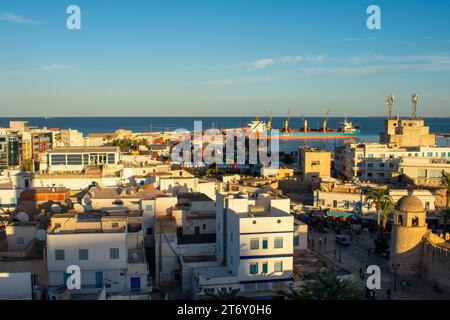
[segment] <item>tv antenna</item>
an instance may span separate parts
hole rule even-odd
[[[412,95],[412,104],[413,108],[412,119],[416,120],[417,118],[417,106],[419,99],[419,95],[415,93],[413,94]]]
[[[394,102],[395,98],[394,93],[390,94],[389,94],[386,99],[386,103],[388,110],[388,119],[392,119],[392,109]]]

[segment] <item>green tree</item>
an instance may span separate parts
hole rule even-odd
[[[319,275],[314,280],[306,283],[298,289],[289,288],[289,290],[278,292],[291,300],[360,300],[363,287],[357,283],[352,277],[344,278],[340,278],[336,275]]]
[[[381,209],[383,213],[382,222],[382,226],[384,230],[386,230],[386,226],[390,215],[391,215],[394,210],[395,206],[393,201],[391,197],[387,198],[381,203]]]
[[[383,206],[387,206],[390,202],[393,202],[388,190],[384,189],[372,189],[367,192],[366,197],[366,203],[370,204],[375,206],[377,213],[377,222],[380,227],[381,224],[381,220],[380,213],[383,208]]]
[[[245,297],[239,296],[240,289],[226,288],[222,288],[216,292],[216,290],[208,291],[206,295],[206,299],[209,300],[242,300],[246,298],[243,298]]]
[[[446,206],[447,208],[450,207],[450,173],[448,173],[444,170],[442,170],[441,175],[441,182],[442,186],[446,189]]]

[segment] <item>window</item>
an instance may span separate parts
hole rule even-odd
[[[268,249],[268,238],[263,238],[262,243],[262,249]]]
[[[25,243],[25,239],[22,237],[18,237],[17,240],[17,244],[19,245],[23,245]]]
[[[51,165],[66,165],[66,155],[51,155]]]
[[[283,238],[281,237],[276,237],[274,241],[274,248],[277,249],[283,248]]]
[[[57,261],[61,261],[65,260],[65,254],[64,250],[58,249],[56,250],[55,251],[55,260]]]
[[[338,207],[338,201],[337,200],[333,200],[333,207],[336,208]]]
[[[79,252],[79,260],[88,260],[89,258],[88,249],[80,249]]]
[[[82,165],[82,155],[80,154],[72,154],[67,156],[67,164],[70,165]]]
[[[348,210],[350,208],[350,204],[349,201],[344,201],[344,209]]]
[[[11,198],[10,203],[12,204],[10,205],[14,205],[13,206],[17,204],[17,198]]]
[[[262,272],[263,274],[267,274],[268,272],[268,262],[264,262],[262,265]]]
[[[110,259],[119,259],[119,248],[110,248]]]
[[[253,250],[258,250],[259,248],[259,239],[257,238],[252,238],[250,242],[250,249]]]
[[[117,229],[115,228],[119,228],[119,223],[115,222],[113,223],[112,224],[112,228]]]
[[[277,261],[276,263],[275,261],[274,268],[274,272],[283,272],[283,261]]]
[[[299,235],[294,235],[294,246],[296,247],[300,245],[300,239]]]
[[[367,166],[369,168],[373,168],[373,163],[368,163]]]
[[[151,204],[147,204],[145,207],[145,211],[153,211],[153,206]]]
[[[258,263],[250,263],[250,274],[255,275],[253,274],[258,274]]]

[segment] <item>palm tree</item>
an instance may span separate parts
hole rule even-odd
[[[390,215],[394,209],[395,208],[394,203],[391,197],[389,197],[384,200],[381,205],[381,209],[383,213],[382,224],[383,230],[386,230],[386,226]]]
[[[442,170],[441,175],[441,183],[446,190],[446,208],[450,207],[450,173],[449,173],[444,170]]]
[[[246,299],[243,297],[238,295],[240,291],[240,289],[226,288],[222,288],[219,290],[217,290],[217,294],[215,290],[206,292],[206,299],[209,300],[241,300]]]
[[[380,211],[382,210],[383,206],[389,204],[387,203],[393,202],[388,190],[386,189],[372,189],[367,192],[365,202],[375,206],[377,213],[377,222],[379,226],[381,223]]]
[[[361,293],[363,289],[354,279],[350,277],[345,279],[341,278],[336,275],[321,275],[319,274],[314,281],[308,282],[299,288],[297,289],[289,288],[288,291],[281,291],[280,294],[291,300],[357,300],[361,299]]]

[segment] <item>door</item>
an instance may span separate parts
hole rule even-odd
[[[131,291],[136,292],[136,291],[140,291],[141,287],[141,281],[140,277],[131,277],[130,283],[131,285]]]
[[[195,234],[196,236],[200,235],[200,228],[201,227],[197,226],[195,228]]]
[[[96,287],[99,288],[103,287],[103,272],[97,272],[95,273]]]

